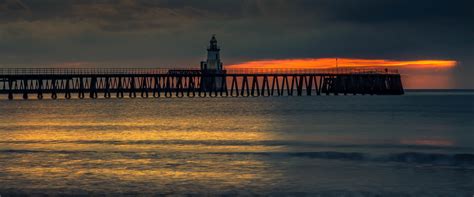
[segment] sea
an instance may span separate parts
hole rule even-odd
[[[81,99],[0,100],[0,196],[81,196],[99,195],[118,196],[127,195],[150,196],[170,195],[175,196],[251,196],[255,195],[272,196],[474,196],[474,91],[408,91],[402,96],[374,96],[370,95],[232,98],[189,98]]]

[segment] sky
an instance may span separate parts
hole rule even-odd
[[[304,66],[317,67],[328,60],[341,59],[340,66],[354,66],[356,62],[363,62],[380,66],[393,66],[396,62],[408,88],[474,88],[474,1],[468,0],[261,0],[0,0],[0,67],[45,67],[58,65],[73,67],[198,67],[200,61],[204,59],[210,36],[215,33],[222,49],[221,56],[224,66],[232,67],[265,64],[287,67]]]

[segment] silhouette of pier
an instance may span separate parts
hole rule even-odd
[[[169,98],[174,97],[250,97],[332,95],[399,95],[404,94],[401,78],[397,70],[381,69],[228,69],[221,72],[206,72],[199,69],[180,69],[122,68],[2,68],[0,72],[0,96],[5,95],[9,99],[21,98],[26,99],[33,97],[40,99],[47,97],[54,99],[61,98],[70,99],[75,97],[80,99],[89,98],[122,98],[127,97],[132,98],[141,97],[145,98],[152,97],[156,98],[163,97]]]

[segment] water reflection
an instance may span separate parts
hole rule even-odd
[[[237,187],[261,187],[262,185],[251,186],[255,182],[274,182],[281,175],[276,171],[263,159],[256,156],[244,156],[213,154],[220,152],[224,153],[235,152],[264,152],[281,151],[285,147],[277,146],[267,146],[254,142],[277,139],[276,134],[267,131],[272,130],[267,117],[261,114],[248,114],[243,111],[230,114],[211,108],[216,113],[191,113],[199,108],[190,109],[178,104],[151,103],[146,109],[140,109],[144,101],[139,101],[141,105],[135,105],[136,100],[118,101],[117,105],[102,101],[98,103],[83,103],[87,109],[74,107],[77,103],[36,103],[38,108],[27,108],[28,103],[21,103],[19,109],[7,108],[10,115],[1,121],[0,131],[0,149],[3,153],[1,160],[2,169],[0,185],[33,190],[48,190],[56,188],[66,188],[70,191],[79,191],[85,188],[90,191],[105,192],[113,188],[119,191],[123,185],[127,191],[144,192],[177,192],[182,191],[207,192],[211,189],[219,190]],[[211,109],[204,103],[203,108]]]
[[[294,195],[301,191],[324,196],[336,193],[342,195],[356,191],[366,191],[370,194],[384,194],[395,191],[405,191],[409,194],[418,191],[438,191],[442,188],[457,186],[472,188],[474,180],[467,178],[473,176],[472,121],[473,108],[467,108],[466,98],[435,96],[429,100],[422,96],[386,97],[297,97],[228,99],[151,99],[40,101],[0,101],[0,192],[13,190],[27,193],[80,194],[97,194],[114,192],[118,194],[203,194],[224,193],[237,194],[272,193]],[[410,190],[419,182],[427,183],[414,190]],[[297,193],[278,193],[290,190]]]
[[[277,172],[270,173],[267,171],[268,167],[265,162],[250,158],[243,160],[233,160],[236,158],[217,156],[202,155],[194,156],[175,154],[177,155],[160,154],[156,153],[124,156],[119,153],[106,154],[102,153],[74,153],[56,155],[49,153],[34,156],[28,155],[15,156],[12,160],[16,161],[3,166],[5,177],[3,182],[7,181],[11,187],[15,185],[27,189],[42,189],[61,188],[76,189],[87,188],[92,191],[99,192],[111,191],[110,189],[119,189],[123,185],[137,192],[163,192],[163,189],[169,186],[173,186],[166,189],[180,189],[180,185],[187,184],[190,188],[182,188],[181,192],[190,191],[198,191],[204,188],[217,190],[231,186],[248,185],[255,181],[270,181],[279,176]],[[32,185],[23,185],[32,182],[37,183]],[[48,159],[40,158],[44,156]]]

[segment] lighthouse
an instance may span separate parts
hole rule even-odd
[[[220,49],[217,44],[217,40],[214,34],[210,41],[209,47],[207,49],[207,61],[201,61],[201,66],[200,64],[202,76],[201,88],[205,91],[220,91],[223,86],[222,81],[223,83],[223,79],[222,75],[226,73],[223,69],[223,64],[220,59]]]
[[[210,41],[210,45],[207,49],[207,60],[201,62],[201,71],[206,71],[212,73],[220,73],[223,69],[223,65],[220,59],[220,49],[217,44],[217,40],[215,36],[216,35],[213,35]]]

